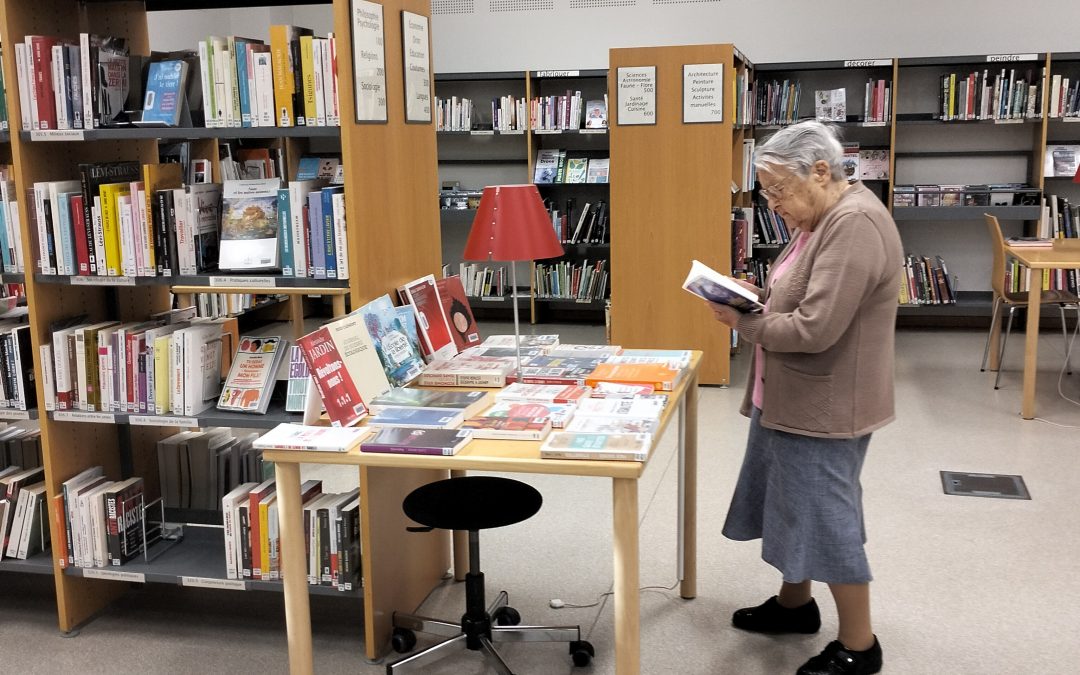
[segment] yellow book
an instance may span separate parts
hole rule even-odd
[[[160,190],[181,188],[183,184],[183,174],[181,165],[177,163],[166,163],[162,164],[144,164],[142,168],[144,185],[147,238],[149,245],[149,255],[148,262],[155,275],[161,274],[160,264],[164,261],[158,260],[156,253],[157,245],[167,245],[169,233],[165,232],[165,226],[158,217],[156,221],[161,232],[155,232],[155,221],[156,215],[153,206],[154,195]],[[178,273],[176,261],[170,261],[170,269],[173,274]]]
[[[257,570],[253,570],[253,575],[255,578],[270,579],[270,555],[269,532],[269,507],[276,499],[276,492],[274,492],[261,500],[259,504],[259,526],[260,566]]]
[[[948,116],[950,120],[955,118],[955,108],[957,92],[956,89],[956,76],[955,73],[950,74],[949,85]]]
[[[289,127],[305,124],[297,118],[297,112],[304,110],[303,95],[299,87],[300,68],[299,39],[302,35],[312,36],[313,30],[289,25],[271,25],[270,30],[270,46],[274,86],[275,120],[278,127]]]
[[[171,410],[171,392],[169,376],[169,345],[172,335],[163,335],[156,339],[154,345],[154,401],[156,409],[155,414],[168,414]]]
[[[101,215],[105,254],[105,262],[108,276],[120,276],[122,270],[121,257],[122,253],[120,235],[119,213],[117,199],[121,196],[130,196],[130,188],[128,183],[111,183],[100,185],[99,190]]]
[[[315,126],[317,118],[317,106],[315,98],[314,47],[313,37],[309,35],[300,36],[300,55],[304,112],[307,126]]]

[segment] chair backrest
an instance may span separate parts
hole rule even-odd
[[[1005,242],[997,216],[984,214],[987,229],[990,234],[992,247],[993,259],[991,273],[991,286],[997,297],[1005,297],[1005,278],[1006,266]]]

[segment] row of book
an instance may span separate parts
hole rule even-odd
[[[555,200],[545,200],[556,235],[562,244],[604,244],[610,242],[608,207],[606,201],[587,202],[578,210],[576,199],[571,197],[566,200],[561,210]]]
[[[741,170],[738,184],[733,187],[733,191],[737,188],[744,192],[748,192],[752,191],[757,180],[755,167],[753,161],[756,144],[756,140],[752,137],[748,138],[744,138],[742,144],[742,159]]]
[[[41,450],[41,440],[40,429],[35,426],[23,426],[19,424],[8,424],[0,428],[0,469],[6,469],[13,466],[30,469],[43,466]]]
[[[1061,74],[1054,74],[1051,79],[1048,116],[1053,119],[1073,117],[1080,117],[1080,80],[1075,78],[1071,79]]]
[[[770,82],[758,81],[754,95],[755,105],[755,123],[761,125],[781,125],[794,123],[799,121],[801,82],[785,79],[781,81],[774,80]]]
[[[58,531],[66,534],[62,540],[53,542],[53,553],[61,567],[96,568],[119,566],[139,556],[161,537],[161,519],[152,520],[148,515],[146,486],[142,477],[133,477],[122,480],[110,480],[102,466],[94,466],[83,471],[62,483],[61,489],[55,497],[52,512],[57,521]]]
[[[200,293],[193,296],[196,315],[201,318],[215,319],[239,316],[249,311],[285,300],[288,296],[280,295],[244,294],[236,293]]]
[[[285,187],[277,177],[254,180],[227,180],[223,183],[183,184],[180,164],[80,164],[80,180],[37,182],[32,189],[31,231],[36,234],[38,267],[43,274],[82,276],[165,276],[202,274],[214,271],[280,271],[283,276],[347,280],[349,267],[343,185],[328,185],[323,179],[290,181]],[[17,227],[6,230],[14,236],[14,246],[2,247],[17,252],[21,246]]]
[[[504,266],[491,266],[464,262],[459,264],[459,276],[467,297],[496,297],[500,298],[509,294],[508,272]]]
[[[942,121],[1029,119],[1041,118],[1043,98],[1045,94],[1046,77],[1045,68],[1040,76],[1030,69],[1018,74],[1015,68],[1009,69],[1003,68],[996,74],[987,69],[972,72],[966,75],[954,73],[941,75],[938,116]]]
[[[904,273],[899,292],[899,305],[943,305],[956,303],[955,282],[949,274],[944,260],[938,255],[932,260],[928,257],[907,254],[904,261]]]
[[[544,96],[534,97],[529,103],[529,128],[535,131],[556,131],[584,129],[607,129],[607,94],[601,99],[583,101],[581,91],[566,90],[565,94],[554,96]]]
[[[582,302],[591,302],[606,299],[609,276],[606,260],[601,259],[591,263],[587,259],[579,263],[564,261],[549,264],[537,263],[534,268],[534,293],[537,298],[546,299],[561,299]]]
[[[437,131],[468,131],[472,130],[473,103],[471,99],[452,96],[448,98],[436,97],[434,115]]]
[[[43,467],[23,468],[18,465],[10,465],[0,470],[0,557],[24,559],[48,549],[50,537],[45,477]]]
[[[1043,204],[1043,214],[1039,224],[1037,236],[1044,239],[1075,238],[1080,237],[1080,205],[1071,203],[1068,198],[1055,195],[1045,195],[1042,200]]]
[[[307,577],[309,585],[323,585],[346,591],[358,588],[361,565],[360,534],[360,501],[358,488],[345,493],[323,493],[321,480],[308,480],[301,485],[307,560]],[[228,493],[219,501],[224,525],[226,573],[228,579],[282,580],[281,564],[280,521],[275,479],[259,482],[245,482]]]
[[[609,183],[610,158],[584,157],[567,157],[567,150],[555,149],[542,149],[538,151],[534,171],[534,183],[540,184],[561,183]]]
[[[1036,278],[1040,280],[1042,291],[1060,290],[1076,296],[1080,290],[1080,272],[1074,269],[1066,270],[1060,269],[1050,270],[1044,268]],[[1030,270],[1015,259],[1010,257],[1006,261],[1004,287],[1007,292],[1018,294],[1027,293],[1030,287]],[[1014,242],[1009,242],[1011,246]]]
[[[254,432],[237,435],[230,428],[209,428],[196,431],[183,431],[161,440],[156,445],[158,463],[160,494],[165,508],[202,511],[216,511],[225,495],[244,482],[262,482],[264,469],[260,451],[252,446],[260,434]]]
[[[895,185],[893,191],[893,205],[897,207],[918,206],[949,207],[958,206],[994,206],[1039,205],[1040,190],[1023,183],[1003,183],[1001,184],[977,184]]]
[[[781,215],[766,205],[758,203],[753,208],[753,220],[754,226],[752,231],[754,243],[769,245],[785,245],[791,240],[791,232]],[[749,215],[744,207],[741,216],[750,223]]]
[[[26,307],[21,307],[19,312],[11,312],[16,318],[0,319],[0,409],[10,409],[24,411],[36,409],[35,365],[34,367],[29,324],[25,323]]]
[[[0,259],[4,273],[25,273],[20,223],[21,219],[20,205],[17,199],[16,186],[13,178],[14,174],[12,165],[0,165]]]

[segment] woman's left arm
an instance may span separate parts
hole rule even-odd
[[[735,327],[743,338],[770,351],[818,353],[830,348],[848,328],[856,311],[866,296],[876,285],[886,261],[885,245],[878,230],[864,213],[854,212],[841,217],[826,231],[819,233],[824,237],[818,247],[811,268],[806,295],[794,311],[781,313],[771,312],[759,315],[746,314],[740,317]]]

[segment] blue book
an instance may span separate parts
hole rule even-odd
[[[9,249],[9,242],[7,234],[6,214],[7,208],[0,208],[0,257],[2,257],[2,263],[4,272],[10,273],[15,271],[12,258]]]
[[[242,127],[253,127],[250,102],[251,94],[249,85],[248,74],[247,44],[260,44],[256,41],[235,37],[233,49],[236,66],[236,78],[238,87]]]
[[[312,156],[302,156],[299,161],[296,178],[297,181],[310,180],[314,180],[318,178],[321,158]]]
[[[405,407],[384,407],[380,414],[368,420],[366,425],[375,427],[392,426],[396,427],[403,426],[430,429],[450,429],[458,427],[463,421],[462,412],[444,409]]]
[[[72,196],[80,196],[81,192],[68,192],[58,194],[58,221],[61,240],[60,245],[60,250],[67,269],[72,270],[71,274],[77,274],[78,266],[74,243],[73,221],[71,217],[70,202]]]
[[[324,226],[322,214],[322,200],[320,191],[312,191],[308,196],[308,221],[310,236],[311,266],[314,270],[313,279],[326,279],[326,250],[323,244],[324,238]]]
[[[336,242],[334,222],[333,194],[344,194],[344,186],[333,186],[322,189],[322,211],[324,226],[324,235],[326,262],[326,275],[328,279],[338,279]]]
[[[183,108],[188,64],[183,60],[152,62],[149,67],[142,122],[149,124],[162,124],[168,126],[178,126]]]
[[[390,383],[397,387],[403,386],[418,376],[424,368],[424,362],[417,343],[409,333],[409,325],[415,325],[415,315],[404,315],[394,307],[388,295],[384,294],[361,307],[358,311]]]
[[[278,192],[278,210],[279,228],[280,260],[283,276],[295,276],[294,269],[292,234],[289,192],[288,188],[280,188]]]

